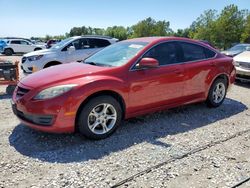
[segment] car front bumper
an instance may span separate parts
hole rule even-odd
[[[72,105],[72,97],[66,96],[60,96],[53,99],[43,100],[33,100],[34,93],[31,89],[28,93],[21,97],[18,97],[17,93],[19,85],[23,88],[26,86],[23,86],[19,83],[17,88],[15,89],[12,100],[12,108],[13,112],[23,124],[28,126],[34,129],[46,132],[59,133],[70,133],[75,131],[75,122],[76,110]]]
[[[22,60],[21,69],[26,73],[31,73],[38,70],[40,70],[44,67],[39,66],[43,63],[39,61],[41,60],[35,61],[30,61],[25,57],[23,57]]]
[[[250,69],[240,68],[242,67],[236,67],[236,79],[248,81],[250,81]]]

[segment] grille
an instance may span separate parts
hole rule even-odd
[[[250,69],[250,63],[246,62],[239,62],[239,65],[241,68]]]
[[[25,57],[22,58],[22,63],[24,63],[25,62],[27,58]]]
[[[48,126],[52,125],[53,121],[53,116],[51,115],[38,115],[26,114],[18,110],[17,110],[15,106],[12,107],[15,114],[17,116],[21,119],[28,122],[38,125],[43,126]]]
[[[31,90],[27,89],[26,89],[18,86],[17,91],[17,95],[16,93],[17,97],[22,97]]]

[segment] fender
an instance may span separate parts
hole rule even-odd
[[[76,108],[73,110],[78,110],[81,104],[90,96],[96,93],[104,91],[110,91],[116,93],[121,96],[124,102],[129,100],[128,99],[129,88],[125,80],[116,77],[110,76],[88,76],[82,79],[85,79],[83,80],[84,84],[78,88],[77,89],[78,93],[82,93],[81,94],[77,96],[79,102],[73,106]]]

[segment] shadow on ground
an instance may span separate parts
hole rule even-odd
[[[0,93],[0,100],[5,99],[11,99],[12,97],[12,96],[5,93]]]
[[[250,90],[250,81],[248,82],[244,81],[246,82],[242,81],[239,81],[239,80],[235,82],[235,85],[242,87],[249,88]]]
[[[165,147],[171,146],[158,140],[168,135],[172,135],[189,131],[200,127],[207,126],[212,123],[229,117],[237,114],[247,109],[245,105],[237,101],[230,99],[226,99],[223,104],[223,105],[218,108],[207,108],[205,104],[195,104],[156,113],[124,121],[121,127],[118,128],[117,132],[107,139],[96,141],[87,140],[78,134],[62,134],[60,135],[44,133],[35,131],[25,126],[21,125],[16,126],[9,138],[10,144],[19,152],[24,155],[44,161],[49,162],[68,163],[99,159],[111,153],[118,152],[139,143],[147,142]]]

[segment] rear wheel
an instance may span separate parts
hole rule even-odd
[[[78,122],[77,122],[80,133],[86,137],[92,139],[103,139],[107,137],[113,133],[117,128],[120,125],[122,117],[122,112],[121,107],[118,101],[112,97],[110,96],[104,95],[106,96],[99,96],[94,98],[87,102],[81,110],[80,114],[79,112]]]
[[[225,79],[219,78],[215,80],[211,87],[209,91],[209,94],[206,102],[209,107],[216,107],[220,106],[223,102],[225,98],[227,90],[227,83]]]
[[[10,56],[13,54],[13,50],[8,48],[9,49],[5,49],[4,51],[5,55]]]

